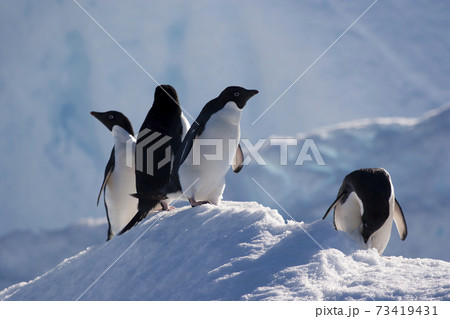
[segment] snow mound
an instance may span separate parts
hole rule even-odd
[[[77,255],[67,259],[50,271],[32,281],[11,286],[0,293],[0,300],[259,300],[288,299],[311,300],[448,300],[450,296],[450,263],[442,261],[425,259],[408,259],[400,257],[381,257],[374,251],[360,251],[356,245],[345,233],[337,232],[328,221],[319,220],[310,224],[285,220],[277,211],[253,202],[225,202],[220,207],[206,205],[194,208],[183,207],[171,212],[161,212],[151,217],[127,233],[106,243],[90,247]]]

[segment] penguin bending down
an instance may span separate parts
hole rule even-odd
[[[182,140],[190,126],[180,107],[176,90],[171,85],[162,85],[155,88],[154,101],[139,131],[136,147],[135,158],[136,168],[135,172],[136,176],[136,194],[132,195],[138,198],[138,209],[133,218],[123,229],[120,234],[124,233],[145,218],[150,211],[156,209],[161,209],[168,210],[172,208],[168,206],[172,197],[168,198],[161,193],[161,189],[169,183],[174,158],[182,143]]]
[[[138,200],[129,194],[136,193],[134,159],[134,149],[136,141],[131,123],[126,116],[119,112],[113,111],[107,112],[91,112],[91,114],[106,126],[111,132],[114,138],[114,145],[108,162],[105,169],[104,178],[97,200],[97,206],[104,191],[104,202],[108,223],[108,231],[107,240],[109,240],[119,232],[133,217],[136,211]],[[127,164],[127,146],[129,150],[128,156],[131,156]]]
[[[393,185],[389,174],[384,168],[370,168],[357,170],[347,175],[344,179],[339,191],[336,199],[326,212],[323,218],[324,220],[332,209],[334,209],[334,224],[336,229],[348,233],[358,241],[363,240],[364,244],[367,248],[376,248],[381,256],[385,249],[390,238],[393,220],[395,222],[400,238],[404,241],[407,235],[407,225],[401,208],[395,197]]]
[[[219,96],[206,104],[186,135],[181,148],[174,161],[174,167],[171,178],[171,185],[177,185],[188,199],[192,207],[205,203],[220,204],[225,186],[225,176],[231,164],[234,172],[238,173],[242,168],[244,158],[239,144],[240,136],[240,122],[242,110],[248,100],[259,92],[255,90],[249,90],[236,86],[226,87]]]

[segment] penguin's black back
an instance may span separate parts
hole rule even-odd
[[[166,158],[166,149],[170,146],[170,153],[171,157],[175,155],[180,147],[182,132],[181,112],[176,91],[171,85],[161,85],[156,88],[154,102],[145,119],[140,129],[138,137],[136,149],[138,149],[140,143],[148,143],[144,141],[153,133],[157,132],[162,135],[143,146],[144,151],[140,154],[136,151],[136,165],[140,159],[143,166],[143,171],[136,170],[136,184],[137,196],[139,199],[139,210],[148,211],[151,209],[162,199],[160,191],[169,181],[171,168],[171,163],[167,163],[158,169],[158,165],[162,160]],[[153,156],[153,169],[147,168],[147,155],[145,150],[165,136],[171,138],[168,142],[155,149],[149,156]],[[150,170],[153,174],[147,174]],[[137,158],[141,155],[144,158]]]
[[[381,227],[389,216],[389,201],[392,192],[390,178],[386,171],[384,169],[376,168],[371,168],[367,169],[362,169],[354,171],[346,176],[339,191],[339,194],[344,194],[341,200],[343,204],[351,192],[354,191],[362,202],[364,211],[362,218],[363,228],[363,237],[368,237]]]

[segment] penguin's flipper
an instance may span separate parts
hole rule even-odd
[[[407,227],[403,212],[401,207],[397,200],[395,198],[394,214],[393,218],[400,237],[404,241],[407,236]]]
[[[190,152],[195,138],[203,133],[206,124],[211,116],[211,112],[207,111],[214,107],[216,99],[213,99],[206,104],[196,119],[192,124],[186,134],[183,140],[180,148],[175,157],[172,173],[178,174],[178,170],[185,160]]]
[[[98,197],[97,202],[97,206],[98,206],[101,196],[102,192],[103,192],[114,169],[115,164],[115,160],[114,151],[115,151],[114,147],[113,147],[109,160],[105,168],[104,179],[101,186]]]
[[[322,219],[325,219],[332,209],[337,205],[339,200],[344,196],[345,192],[343,192],[339,194],[336,199],[327,210],[325,214]]]
[[[243,167],[244,157],[240,144],[238,144],[238,146],[236,150],[236,153],[233,159],[232,166],[232,168],[235,173],[239,173]]]
[[[114,236],[111,229],[111,227],[109,224],[108,230],[107,241],[111,240]]]
[[[112,232],[112,230],[109,215],[108,211],[108,207],[106,203],[106,200],[104,200],[104,204],[106,212],[106,216],[108,224],[107,239],[108,242],[114,235]]]
[[[191,150],[195,137],[203,132],[204,128],[204,122],[200,120],[200,116],[192,125],[186,134],[181,145],[177,154],[176,155],[173,166],[173,172],[177,173],[179,168],[183,163],[187,157]]]

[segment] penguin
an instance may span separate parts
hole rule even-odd
[[[139,131],[136,146],[135,158],[136,192],[134,195],[138,200],[138,209],[131,221],[124,227],[120,234],[122,234],[144,219],[150,211],[160,209],[169,210],[174,208],[169,206],[171,196],[162,196],[161,191],[169,182],[174,159],[190,126],[188,121],[181,110],[176,90],[170,85],[161,85],[155,88],[154,98],[154,102],[142,124]]]
[[[122,230],[133,217],[137,208],[138,200],[130,195],[136,192],[135,172],[134,163],[134,150],[136,142],[133,129],[131,124],[127,117],[121,113],[116,111],[110,111],[106,112],[92,112],[90,113],[108,128],[111,132],[114,139],[114,143],[109,160],[105,168],[104,177],[97,200],[97,207],[103,192],[104,194],[104,202],[108,224],[107,241],[111,239]]]
[[[323,217],[324,220],[332,209],[334,209],[334,225],[337,230],[343,231],[348,233],[359,242],[363,241],[364,248],[376,248],[381,256],[385,249],[391,236],[392,222],[394,221],[401,240],[405,240],[407,233],[407,227],[404,215],[401,206],[395,197],[394,188],[389,174],[384,168],[368,168],[354,171],[345,177],[339,191],[336,199],[328,209]]]
[[[240,122],[242,110],[250,98],[259,92],[255,90],[250,90],[237,86],[230,86],[223,90],[218,97],[212,100],[205,105],[185,137],[179,153],[175,159],[171,183],[179,186],[192,207],[208,203],[218,205],[220,204],[225,186],[225,176],[231,165],[236,174],[243,168],[244,157],[239,143],[240,137]],[[211,154],[215,154],[219,157],[213,159]]]

